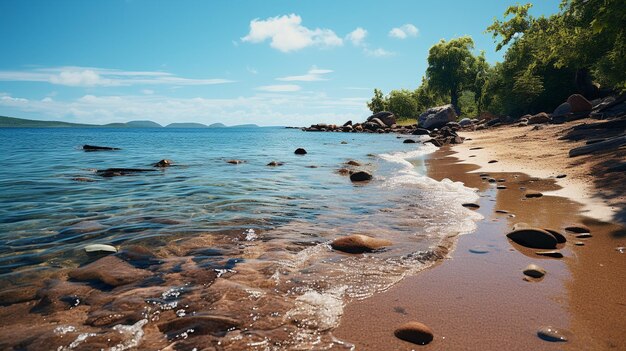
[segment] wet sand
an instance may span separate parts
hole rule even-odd
[[[334,332],[335,337],[354,343],[357,350],[592,350],[626,349],[626,256],[615,248],[626,245],[626,229],[619,225],[602,222],[581,215],[583,205],[567,198],[547,195],[540,198],[526,199],[520,187],[549,193],[560,188],[555,179],[532,178],[522,173],[489,173],[491,177],[505,179],[505,183],[491,183],[481,179],[479,166],[460,163],[454,152],[442,147],[428,162],[429,176],[438,179],[448,178],[478,189],[480,193],[480,212],[485,218],[474,233],[460,236],[455,249],[448,259],[425,271],[404,280],[387,291],[367,299],[350,303],[345,309],[340,327]],[[536,250],[524,248],[509,241],[505,235],[519,221],[541,228],[552,228],[564,234],[568,242],[558,245],[563,258],[542,257],[535,254]],[[419,321],[433,329],[435,337],[429,345],[421,346],[402,341],[394,337],[394,329],[406,321]],[[536,331],[543,326],[551,326],[568,331],[570,341],[557,343],[540,340]],[[546,269],[547,273],[540,281],[525,281],[522,271],[531,262]],[[578,239],[563,228],[574,223],[582,223],[590,228],[593,238]],[[469,252],[476,248],[489,251],[481,254]],[[496,190],[496,185],[506,185],[508,189]],[[574,245],[578,241],[583,242],[584,246]],[[508,213],[495,213],[505,209]]]

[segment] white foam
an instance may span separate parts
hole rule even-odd
[[[138,346],[142,339],[144,334],[143,327],[148,323],[148,319],[143,319],[139,321],[132,325],[122,325],[120,324],[113,327],[113,330],[117,331],[127,337],[124,342],[117,345],[111,348],[110,351],[122,351],[130,349]]]

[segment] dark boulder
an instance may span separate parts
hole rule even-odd
[[[571,106],[571,112],[575,113],[582,112],[588,112],[592,110],[592,105],[586,98],[579,94],[573,94],[567,99],[567,103]]]
[[[373,177],[371,173],[364,171],[359,171],[352,173],[350,176],[350,180],[353,182],[357,182],[368,181],[372,179]]]
[[[164,159],[154,164],[154,167],[163,168],[168,167],[172,165],[172,161],[170,160]]]
[[[416,141],[412,139],[406,139],[402,142],[406,144],[412,143],[416,143]]]
[[[300,155],[304,155],[308,153],[307,152],[305,149],[301,148],[297,148],[294,152],[294,154]]]
[[[446,123],[455,121],[457,119],[457,115],[453,105],[449,104],[444,106],[434,107],[427,110],[418,117],[419,126],[430,130],[444,126]]]
[[[382,122],[384,128],[384,126],[389,127],[395,124],[396,124],[396,118],[394,114],[390,112],[386,111],[382,111],[374,114],[367,118],[367,122],[369,122],[373,120],[373,119],[377,119]]]
[[[558,242],[554,235],[542,229],[528,227],[515,230],[507,234],[507,237],[518,244],[526,247],[544,249],[555,249]]]

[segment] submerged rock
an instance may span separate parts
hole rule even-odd
[[[361,166],[361,164],[359,162],[354,160],[350,160],[345,163],[346,165],[357,166]]]
[[[172,165],[172,161],[167,159],[163,159],[154,164],[154,167],[163,168],[168,167]]]
[[[431,328],[424,324],[416,321],[412,321],[404,324],[399,327],[394,331],[394,335],[399,339],[420,345],[425,345],[431,342],[434,337],[434,333]]]
[[[330,245],[333,249],[344,252],[351,253],[360,253],[369,252],[388,246],[392,245],[392,242],[388,240],[370,237],[365,235],[357,234],[346,236],[335,239]]]
[[[402,142],[406,144],[411,143],[416,143],[416,141],[412,139],[406,139]]]
[[[112,177],[119,176],[132,175],[138,173],[157,171],[154,169],[150,169],[128,168],[109,168],[107,169],[102,170],[98,170],[97,169],[96,174],[103,177]]]
[[[121,150],[118,148],[102,146],[89,145],[85,144],[87,145],[83,145],[82,149],[86,151],[106,151]]]
[[[294,154],[300,155],[304,155],[308,153],[307,152],[305,149],[301,148],[297,148],[294,152]]]
[[[167,335],[170,340],[180,336],[184,333],[189,333],[191,329],[194,335],[207,335],[207,334],[220,336],[226,334],[230,329],[235,328],[241,325],[241,322],[235,319],[229,317],[216,315],[206,315],[198,314],[191,316],[187,316],[158,324],[158,329],[163,333]]]
[[[533,264],[529,264],[523,271],[524,274],[533,278],[539,278],[543,277],[546,273],[546,271],[541,267],[537,265]]]
[[[226,162],[230,164],[236,164],[234,165],[245,163],[245,161],[241,160],[232,159],[227,161]]]
[[[70,278],[80,281],[99,281],[111,286],[116,286],[125,285],[149,277],[150,273],[144,270],[138,269],[118,258],[114,256],[107,256],[94,262],[82,267],[73,270],[68,273]]]
[[[357,171],[359,172],[355,172],[350,175],[350,180],[353,182],[357,182],[368,181],[372,179],[373,177],[369,172],[363,171]]]
[[[272,161],[268,163],[267,166],[275,167],[277,166],[281,166],[285,164],[282,162],[276,161]]]
[[[507,234],[507,237],[518,244],[526,247],[544,249],[552,249],[556,248],[557,240],[553,235],[546,231],[538,228],[522,228],[513,231]]]

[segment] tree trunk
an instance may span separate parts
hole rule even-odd
[[[458,93],[457,89],[451,89],[450,96],[451,94],[451,103],[453,106],[457,115],[460,115],[460,110],[458,104]]]

